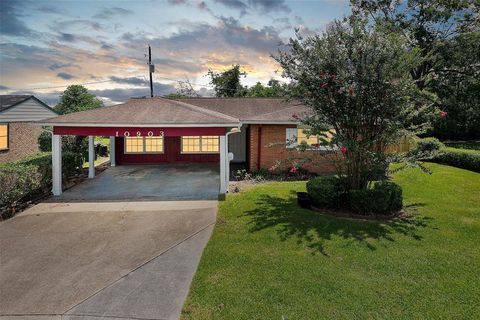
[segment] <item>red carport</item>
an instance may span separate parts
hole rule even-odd
[[[53,194],[58,195],[62,194],[61,141],[63,135],[89,136],[89,178],[94,178],[94,136],[109,136],[111,148],[110,153],[111,166],[126,164],[142,164],[218,162],[220,167],[220,188],[219,193],[223,194],[227,192],[229,159],[227,144],[228,135],[239,131],[241,124],[239,119],[217,112],[199,107],[179,101],[156,97],[154,98],[134,98],[125,103],[81,112],[63,115],[43,121],[41,125],[53,127],[52,147],[53,177]]]

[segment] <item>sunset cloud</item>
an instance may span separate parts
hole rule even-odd
[[[308,34],[319,32],[333,18],[342,16],[348,9],[348,5],[334,0],[310,2],[257,0],[202,1],[198,0],[157,0],[126,2],[109,1],[93,2],[87,6],[81,1],[21,1],[1,0],[0,5],[0,22],[1,26],[0,59],[3,74],[0,78],[0,93],[25,93],[34,94],[50,103],[55,103],[64,88],[69,85],[86,83],[90,91],[108,103],[123,101],[131,96],[149,95],[147,59],[146,55],[149,44],[152,48],[155,69],[155,94],[160,95],[175,92],[179,81],[189,79],[200,94],[212,95],[212,89],[206,76],[207,70],[222,71],[237,63],[249,75],[241,81],[248,86],[259,81],[266,83],[270,78],[280,78],[277,64],[271,57],[293,34],[293,28],[298,27]]]

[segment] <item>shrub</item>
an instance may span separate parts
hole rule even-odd
[[[62,136],[62,151],[66,153],[68,152],[81,154],[83,158],[88,158],[88,138],[81,136]],[[42,152],[51,152],[52,142],[52,133],[47,131],[42,131],[38,139],[39,150]]]
[[[374,213],[372,214],[386,214],[400,210],[403,202],[402,190],[400,186],[392,182],[387,181],[375,182],[372,188],[355,190],[351,190],[349,193],[349,204],[352,210],[362,214]]]
[[[12,165],[8,165],[0,167],[0,207],[10,206],[21,199],[40,188],[41,184],[41,175],[35,166],[31,165],[21,165],[16,164]]]
[[[340,199],[341,189],[341,184],[339,179],[335,176],[319,176],[321,177],[316,177],[308,181],[306,185],[308,193],[312,199],[312,201],[315,206],[324,208],[325,207],[330,208],[337,207]]]
[[[39,150],[42,152],[51,152],[52,144],[52,134],[49,132],[44,130],[39,136],[38,139]]]
[[[434,153],[441,149],[445,147],[445,145],[437,139],[432,137],[428,138],[421,139],[416,142],[415,146],[411,151],[412,153],[417,154],[429,154]]]
[[[27,197],[31,197],[37,194],[47,192],[51,189],[52,177],[52,161],[50,153],[40,153],[15,162],[8,163],[0,167],[0,208],[12,206],[17,202]],[[67,177],[78,171],[81,167],[83,161],[80,155],[76,153],[66,152],[62,154],[62,171],[64,176]]]
[[[67,177],[72,175],[78,172],[82,167],[84,161],[82,155],[78,153],[70,152],[66,152],[62,153],[62,171],[63,175]]]
[[[474,150],[470,150],[450,148],[444,148],[439,152],[431,159],[429,161],[452,166],[460,168],[477,172],[480,172],[480,151]]]

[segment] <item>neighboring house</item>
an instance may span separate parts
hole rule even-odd
[[[303,140],[313,145],[319,141],[314,137],[307,138],[299,127],[298,117],[307,112],[307,108],[297,103],[287,103],[283,99],[265,98],[195,98],[172,100],[156,97],[154,98],[136,98],[122,104],[59,116],[39,123],[53,127],[54,137],[54,159],[61,151],[60,136],[65,135],[96,136],[111,136],[112,165],[209,162],[220,164],[220,193],[225,193],[228,180],[229,152],[233,153],[232,161],[245,164],[249,170],[268,169],[281,160],[283,169],[291,167],[293,157],[316,157],[326,151],[314,146],[307,152],[299,152],[291,142],[299,142]],[[331,162],[322,157],[317,157],[316,166],[310,164],[305,167],[316,172],[330,172],[333,168]],[[61,194],[61,172],[57,171],[54,175],[54,194]],[[89,140],[93,150],[93,139]]]
[[[0,95],[0,163],[10,162],[38,152],[38,138],[43,128],[30,122],[34,121],[44,120],[59,115],[43,102],[31,95]]]

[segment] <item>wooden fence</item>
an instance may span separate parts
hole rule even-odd
[[[386,147],[385,152],[388,153],[399,153],[408,152],[414,145],[415,139],[411,137],[402,137],[397,144],[390,145]]]

